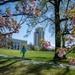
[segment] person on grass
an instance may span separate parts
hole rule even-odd
[[[22,56],[22,58],[25,58],[25,55],[26,49],[24,45],[21,50]]]

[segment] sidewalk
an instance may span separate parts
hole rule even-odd
[[[19,62],[24,62],[32,64],[43,65],[51,66],[59,68],[65,68],[73,70],[75,70],[75,66],[73,65],[61,64],[57,64],[50,62],[46,62],[36,61],[28,59],[15,58],[9,57],[10,56],[1,55],[0,53],[0,58],[8,59],[12,60],[21,61]]]

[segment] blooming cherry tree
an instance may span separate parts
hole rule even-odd
[[[37,16],[41,15],[40,9],[37,7],[37,2],[33,0],[26,1],[24,0],[23,1],[21,0],[21,2],[16,4],[16,7],[15,7],[17,11],[21,12],[22,13],[29,13],[39,15]]]
[[[74,7],[70,10],[67,10],[66,14],[64,16],[69,18],[72,22],[72,28],[73,28],[71,32],[72,35],[69,37],[67,37],[65,41],[66,41],[68,45],[72,43],[74,41],[75,37],[75,5],[72,6]],[[58,53],[58,57],[60,57],[61,58],[69,52],[72,51],[73,48],[69,50],[66,48],[59,48],[55,51]],[[71,64],[75,64],[75,58],[73,57],[68,57],[68,62]],[[68,23],[67,26],[70,26]]]
[[[6,41],[6,38],[10,38],[11,37],[13,33],[19,33],[19,29],[21,28],[21,24],[16,21],[13,17],[13,14],[10,9],[7,8],[6,10],[6,14],[7,16],[6,17],[0,16],[0,42]],[[27,0],[21,0],[18,2],[17,3],[15,7],[16,11],[21,13],[22,14],[27,14],[30,13],[28,14],[39,15],[37,16],[41,15],[40,9],[38,8],[37,7],[37,2],[33,0],[25,1]]]
[[[42,48],[43,47],[46,49],[48,49],[49,45],[50,47],[51,45],[50,41],[47,41],[42,38],[41,37],[40,42],[42,44]]]

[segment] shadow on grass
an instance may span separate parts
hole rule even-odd
[[[53,59],[49,59],[49,56],[48,58],[46,57],[29,57],[34,60],[35,60],[48,62],[53,62],[51,60]]]
[[[6,64],[4,66],[0,67],[0,73],[4,71],[9,70],[9,66],[10,66],[18,61],[12,61],[14,62],[9,62],[8,65],[5,61]],[[9,59],[8,61],[10,61]]]
[[[70,73],[70,69],[68,65],[65,69],[66,70],[62,70],[62,71],[57,73],[56,75],[74,75]]]
[[[0,63],[4,62],[3,63],[6,63],[5,65],[2,66],[2,67],[0,67],[0,73],[2,73],[2,75],[10,75],[10,73],[12,73],[12,75],[46,75],[46,74],[43,74],[42,71],[45,73],[44,71],[46,70],[46,72],[50,73],[49,72],[51,73],[51,72],[53,72],[53,70],[58,69],[58,68],[52,68],[51,66],[48,65],[32,65],[32,64],[29,64],[27,65],[25,63],[22,63],[22,62],[19,64],[16,63],[16,62],[19,62],[15,60],[12,61],[12,60],[11,61],[9,59],[6,60],[7,59],[3,60]],[[66,67],[66,69],[64,70],[63,69],[61,71],[59,71],[57,73],[55,73],[55,75],[73,75],[73,74],[70,74],[70,70],[68,66]],[[36,60],[38,58],[38,59],[45,59],[45,57],[35,57]],[[13,59],[23,59],[19,57],[13,57]],[[20,74],[18,74],[17,73],[15,74],[16,71],[20,71]],[[31,60],[31,59],[25,58],[25,61],[27,59],[27,60]],[[47,75],[53,75],[53,74],[47,74]],[[5,73],[8,72],[8,74]],[[13,66],[14,63],[15,65]],[[52,69],[54,69],[52,70]],[[52,71],[50,72],[50,71]],[[8,62],[8,63],[7,63]],[[16,64],[15,63],[16,63]],[[9,71],[9,72],[8,71]]]
[[[40,66],[40,65],[35,65],[28,68],[28,70],[26,71],[26,73],[22,73],[22,75],[26,74],[25,75],[45,75],[48,74],[48,75],[73,75],[73,73],[70,72],[69,66],[66,67],[65,69],[60,69],[60,68],[54,68],[50,66],[47,66],[47,65],[42,65]],[[54,74],[50,72],[52,72],[55,70]],[[56,72],[56,70],[58,71]],[[44,72],[44,74],[42,72]],[[47,71],[48,73],[46,73]],[[58,69],[58,70],[57,69]]]
[[[61,75],[65,75],[70,72],[69,66],[67,66],[65,72]]]
[[[9,63],[8,64],[6,63],[6,65],[5,66],[0,67],[0,73],[1,73],[1,75],[74,75],[70,73],[70,70],[68,66],[66,67],[66,69],[64,70],[63,69],[58,69],[59,68],[51,67],[51,65],[33,65],[33,64],[26,64],[25,62],[18,62],[18,63],[16,63],[17,61],[14,60],[14,61],[11,60],[11,62],[9,61]],[[54,74],[52,72],[54,72]],[[48,72],[46,73],[46,72]],[[11,73],[13,73],[11,74]],[[7,61],[6,61],[7,62]],[[58,70],[57,69],[58,69]],[[54,71],[55,71],[55,72]],[[19,72],[19,73],[18,73]]]
[[[30,60],[32,59],[26,58],[18,57],[14,57],[11,59],[21,59],[26,60]]]
[[[28,58],[16,57],[7,57],[1,56],[0,59],[5,59],[10,60],[32,60]],[[7,60],[3,60],[5,61]]]
[[[40,72],[43,70],[48,70],[52,67],[43,65],[39,66],[41,65],[32,65],[31,67],[31,64],[29,68],[28,66],[28,70],[27,68],[26,72],[22,72],[22,74],[20,75],[44,75]]]
[[[3,64],[9,61],[9,59],[4,59],[4,60],[0,61],[0,64]],[[1,60],[1,59],[0,59]]]

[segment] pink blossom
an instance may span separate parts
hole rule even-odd
[[[75,58],[72,57],[68,57],[68,62],[71,64],[75,65]]]
[[[20,29],[21,27],[22,26],[18,24],[15,29]]]
[[[13,24],[12,24],[14,29],[16,29],[16,26]]]
[[[74,22],[75,22],[75,17],[71,20]]]
[[[31,4],[34,8],[36,6],[36,2],[34,1],[32,1]]]
[[[29,11],[33,14],[37,13],[35,12],[37,11],[33,8],[30,8]]]
[[[32,14],[36,14],[36,10],[34,9],[32,12]]]
[[[26,13],[30,11],[31,10],[28,10],[24,9],[23,12]]]
[[[33,14],[37,13],[35,12],[37,11],[33,8],[31,8],[30,12]]]
[[[15,29],[15,32],[18,33],[19,33],[19,30]]]
[[[48,47],[47,44],[44,44],[44,47],[47,48]]]
[[[8,27],[11,28],[14,26],[12,24],[8,24]]]
[[[69,39],[70,41],[74,41],[72,40],[75,38],[71,37]]]
[[[7,7],[6,11],[8,16],[12,16],[12,15],[9,9]]]
[[[1,16],[0,17],[0,23],[5,24],[5,18]]]
[[[75,24],[73,24],[73,27],[75,27]]]
[[[60,52],[64,55],[66,54],[65,50],[62,49]]]
[[[11,18],[12,21],[14,21],[14,18]]]
[[[71,36],[75,38],[75,34],[74,34]]]
[[[75,64],[75,62],[71,62],[71,64]]]
[[[67,17],[68,14],[65,14],[64,17]]]
[[[8,17],[9,16],[12,16],[11,12],[7,12]]]
[[[68,9],[66,13],[69,14],[70,10],[69,11]]]
[[[19,25],[16,27],[20,29],[21,27],[21,25]]]
[[[61,57],[64,55],[62,53],[58,53],[58,56]]]
[[[66,44],[69,44],[73,41],[74,37],[69,37],[68,43]]]
[[[12,35],[13,34],[8,34],[9,39]]]
[[[66,26],[69,26],[69,24],[66,24]]]
[[[71,59],[71,57],[68,57],[68,61],[72,60]]]
[[[50,46],[51,46],[51,45],[49,41],[48,41],[44,43],[44,47],[47,48]]]
[[[66,54],[65,50],[61,49],[58,54],[59,57],[61,57]]]
[[[41,14],[41,12],[37,12],[37,15],[40,16]]]
[[[64,16],[65,17],[67,17],[68,13],[69,15],[70,10],[67,10]]]

